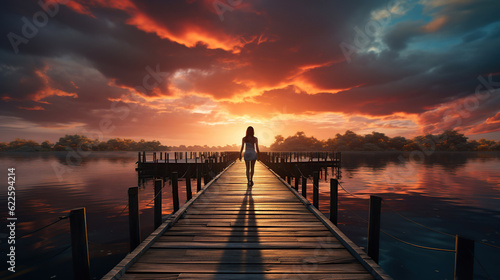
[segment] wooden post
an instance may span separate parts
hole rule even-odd
[[[473,280],[474,251],[474,240],[471,240],[458,235],[456,235],[455,263],[454,275],[454,279],[459,280]]]
[[[146,155],[144,150],[142,153],[143,158],[142,162],[144,162],[145,164],[146,160]]]
[[[288,185],[292,184],[291,183],[291,176],[286,176]]]
[[[129,226],[130,248],[130,253],[139,245],[141,241],[140,230],[140,223],[139,206],[138,191],[139,191],[138,187],[132,187],[128,189],[129,205]]]
[[[142,162],[141,161],[141,154],[142,153],[138,152],[138,163]]]
[[[70,211],[70,225],[71,237],[72,255],[73,267],[74,279],[79,280],[90,280],[90,267],[88,247],[87,227],[86,218],[86,212],[84,207],[82,208],[77,208]]]
[[[338,180],[332,178],[331,180],[330,178],[330,221],[335,225],[337,225],[338,221]]]
[[[188,162],[188,154],[189,153],[185,152],[185,160],[187,164]]]
[[[370,196],[369,211],[369,223],[368,236],[367,249],[367,253],[377,264],[379,261],[379,252],[380,232],[381,210],[381,202],[382,200],[379,196]]]
[[[197,185],[197,191],[198,193],[201,189],[201,173],[200,166],[197,165],[196,171]]]
[[[204,177],[203,175],[204,179],[204,185],[209,184],[207,183],[211,180],[208,179],[209,174],[208,173],[208,159],[205,159],[205,162],[203,170],[204,170]]]
[[[307,177],[302,177],[302,196],[305,198],[307,198]]]
[[[172,191],[173,205],[174,209],[173,211],[174,213],[178,211],[179,209],[179,205],[178,186],[178,176],[177,172],[172,172],[171,175],[172,187]]]
[[[295,178],[295,189],[298,193],[299,185],[300,175],[299,177],[298,174]]]
[[[155,194],[154,201],[154,229],[158,228],[162,223],[162,181],[161,179],[157,179],[155,180],[154,191],[154,196]]]
[[[186,174],[186,179],[185,177],[186,183],[186,193],[187,201],[191,200],[192,196],[191,181],[191,176],[189,171],[187,171]]]
[[[169,163],[169,153],[167,153],[166,156],[167,163]]]
[[[319,206],[319,172],[315,171],[314,173],[313,171],[313,206],[317,208],[318,210]]]

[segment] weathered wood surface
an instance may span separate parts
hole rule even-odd
[[[247,187],[244,162],[238,162],[229,169],[198,198],[175,224],[158,238],[142,256],[129,268],[121,279],[375,279],[370,273],[346,247],[332,233],[296,196],[293,192],[262,164],[257,162],[253,187]]]

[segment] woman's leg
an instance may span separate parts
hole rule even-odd
[[[247,181],[250,182],[250,161],[245,161],[246,167],[246,171]]]
[[[251,163],[250,177],[250,181],[253,183],[254,168],[256,161],[257,160],[252,160]]]

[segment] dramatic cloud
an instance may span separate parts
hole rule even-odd
[[[363,0],[351,1],[303,1],[293,0],[271,1],[236,1],[214,0],[185,1],[83,0],[65,1],[49,0],[20,2],[11,0],[0,3],[0,32],[4,36],[0,43],[0,98],[2,142],[20,136],[37,140],[52,139],[65,133],[92,133],[100,138],[125,137],[163,140],[167,145],[192,144],[223,145],[237,143],[246,125],[253,125],[269,145],[277,134],[292,134],[299,130],[323,139],[350,129],[360,133],[375,131],[410,137],[422,133],[438,133],[445,129],[458,129],[477,138],[485,133],[500,139],[500,127],[498,118],[500,77],[500,21],[497,15],[500,3],[494,0],[384,1]]]

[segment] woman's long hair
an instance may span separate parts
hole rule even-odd
[[[245,141],[249,141],[254,139],[254,128],[251,126],[249,126],[246,131]]]

